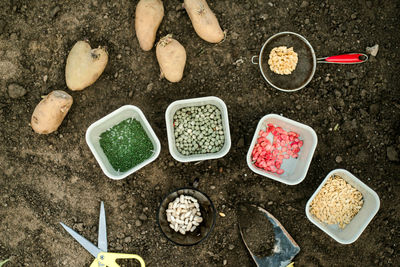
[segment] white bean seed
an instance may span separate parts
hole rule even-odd
[[[190,231],[193,232],[196,228],[203,220],[202,216],[201,218],[200,206],[197,200],[191,196],[180,195],[173,201],[168,204],[168,208],[166,211],[167,221],[170,222],[169,226],[174,230],[184,235],[185,233]]]

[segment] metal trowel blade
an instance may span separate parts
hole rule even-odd
[[[299,253],[300,249],[298,245],[289,234],[279,221],[271,214],[267,211],[260,207],[254,205],[246,204],[241,204],[238,209],[239,227],[240,233],[243,241],[246,247],[250,253],[253,259],[258,267],[285,267],[290,264],[293,258]],[[272,255],[265,257],[259,257],[254,254],[250,249],[244,238],[245,233],[242,228],[246,228],[246,224],[250,225],[251,220],[253,212],[259,212],[263,214],[266,218],[266,223],[272,223],[275,237],[275,242],[273,251]]]

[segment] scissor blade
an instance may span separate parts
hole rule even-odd
[[[104,252],[107,252],[107,239],[106,222],[105,211],[103,202],[101,202],[100,214],[99,221],[98,240],[98,248]]]
[[[99,248],[94,245],[89,241],[76,232],[72,229],[61,222],[60,223],[67,232],[79,243],[89,252],[96,258],[98,254],[102,252]]]

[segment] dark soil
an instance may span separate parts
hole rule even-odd
[[[187,63],[182,81],[175,84],[159,79],[159,69],[154,50],[147,52],[141,51],[134,30],[134,12],[137,1],[64,0],[56,1],[1,0],[0,8],[0,259],[12,259],[4,266],[88,266],[94,258],[61,228],[59,221],[63,222],[96,244],[99,204],[103,199],[107,215],[109,251],[140,254],[149,266],[254,266],[240,237],[235,210],[239,202],[248,201],[264,207],[279,220],[302,249],[295,259],[296,266],[382,266],[397,265],[400,261],[400,186],[399,182],[400,120],[399,43],[400,15],[400,1],[283,0],[279,1],[256,0],[248,1],[214,0],[209,2],[227,35],[226,41],[217,45],[206,43],[196,35],[179,0],[164,0],[166,13],[156,39],[171,33],[187,49]],[[85,133],[90,124],[125,104],[136,105],[143,111],[161,142],[161,153],[157,160],[123,180],[114,181],[104,175],[85,142]],[[168,105],[175,100],[211,95],[220,97],[228,106],[232,143],[231,151],[224,158],[197,163],[179,163],[169,155],[164,114]],[[247,166],[245,157],[259,119],[268,113],[276,113],[311,126],[318,134],[318,144],[306,178],[300,185],[289,186],[252,173]],[[379,194],[381,201],[380,210],[357,241],[349,245],[340,245],[307,220],[305,213],[306,202],[327,174],[337,168],[347,169]],[[318,64],[315,76],[307,87],[295,93],[280,92],[265,84],[257,65],[251,65],[251,56],[257,55],[268,37],[280,31],[294,31],[306,37],[319,57],[348,52],[365,52],[366,47],[379,43],[379,53],[365,63],[356,65]],[[218,210],[227,216],[218,218],[213,233],[202,243],[193,247],[177,247],[166,240],[156,224],[156,212],[162,197],[177,188],[190,185],[194,179],[199,179],[199,189],[209,195]],[[75,41],[88,39],[93,47],[108,46],[109,62],[104,72],[92,86],[80,92],[72,92],[66,87],[64,75],[66,58]],[[74,104],[57,132],[47,135],[34,134],[29,124],[33,110],[42,97],[53,90],[65,90],[73,96]]]
[[[253,254],[259,257],[266,257],[272,255],[275,242],[274,228],[273,225],[265,215],[259,211],[256,207],[250,206],[246,206],[242,205],[239,209],[238,216],[238,223],[240,224],[240,228],[243,235],[243,238],[249,249]]]

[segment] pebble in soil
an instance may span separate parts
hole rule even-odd
[[[202,106],[197,106],[187,107],[180,109],[175,113],[173,118],[174,124],[174,131],[175,141],[177,149],[181,154],[186,155],[213,153],[220,151],[224,145],[225,139],[223,128],[221,112],[215,105],[204,105]]]
[[[150,139],[139,121],[133,118],[130,118],[123,121],[104,132],[100,136],[100,145],[113,168],[120,172],[124,172],[141,163],[152,156],[154,151],[154,147]]]

